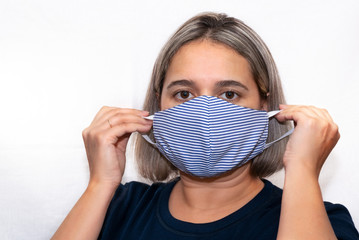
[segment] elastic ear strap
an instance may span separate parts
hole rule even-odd
[[[148,120],[154,120],[154,115],[150,115],[150,116],[145,117],[141,117]]]
[[[148,142],[155,147],[157,147],[155,142],[152,141],[149,136],[145,134],[141,134],[142,137]],[[143,117],[143,118],[148,120],[152,120],[153,122],[154,118],[154,115],[149,115],[151,116]]]
[[[155,147],[157,147],[156,144],[157,143],[155,143],[150,139],[148,135],[144,134],[141,134],[142,137],[148,142]]]
[[[291,129],[283,135],[277,139],[269,143],[266,143],[264,149],[268,148],[269,147],[275,143],[292,134],[294,130],[294,128]]]
[[[275,111],[271,111],[267,113],[269,119],[270,118],[274,116],[283,110],[273,110]]]

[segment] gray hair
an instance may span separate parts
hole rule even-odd
[[[261,98],[266,100],[269,111],[278,109],[279,104],[285,103],[285,100],[278,72],[275,63],[269,50],[261,38],[250,28],[241,21],[233,17],[229,17],[225,14],[211,13],[203,13],[190,19],[181,26],[167,42],[162,49],[155,63],[152,74],[151,81],[148,88],[143,109],[153,114],[160,110],[160,101],[164,80],[172,58],[182,46],[192,41],[199,40],[208,40],[228,46],[233,49],[247,60],[250,65],[250,69],[259,91]],[[168,180],[178,175],[178,171],[166,158],[161,155],[159,151],[146,142],[139,134],[135,138],[135,156],[137,161],[139,173],[145,178],[154,182]],[[282,160],[287,140],[283,139],[269,148],[252,160],[251,167],[251,174],[260,177],[266,177],[281,169],[284,165]],[[269,142],[278,138],[285,133],[289,129],[289,125],[280,123],[275,119],[269,120],[269,135],[267,141]],[[148,134],[153,140],[153,131]]]

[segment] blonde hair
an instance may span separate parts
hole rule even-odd
[[[154,66],[143,109],[149,111],[151,115],[159,110],[161,93],[167,70],[173,57],[182,46],[192,41],[203,39],[226,45],[233,49],[242,56],[249,62],[254,79],[258,87],[261,98],[266,100],[268,111],[278,109],[278,105],[285,102],[284,96],[278,72],[274,61],[268,48],[259,36],[250,28],[241,21],[233,17],[229,17],[225,14],[211,13],[203,13],[190,19],[181,26],[166,43],[162,49],[156,61]],[[150,145],[139,134],[135,138],[135,156],[137,161],[139,173],[145,178],[154,182],[168,180],[178,175],[178,171],[167,159],[162,156],[158,150]],[[255,176],[264,177],[268,176],[281,169],[283,166],[282,160],[286,145],[287,139],[283,139],[269,148],[252,160],[251,167],[251,174]],[[269,142],[280,137],[289,129],[288,125],[280,123],[273,118],[269,123],[269,135],[267,141]],[[153,132],[151,131],[149,135],[153,140]]]

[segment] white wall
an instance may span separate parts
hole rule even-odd
[[[64,0],[60,1],[48,1],[0,0],[0,233],[1,239],[49,239],[85,188],[88,178],[88,168],[81,133],[102,105],[140,108],[155,59],[160,48],[177,27],[190,17],[203,11],[225,12],[243,20],[258,32],[269,46],[278,65],[289,103],[314,105],[327,108],[340,127],[341,139],[324,166],[320,180],[324,197],[328,201],[342,203],[349,208],[357,227],[359,226],[358,156],[356,152],[359,148],[358,133],[359,108],[357,102],[359,83],[359,1],[287,1],[283,0],[271,1],[211,1],[207,0],[193,1],[83,1]],[[138,178],[130,158],[125,180],[129,181]],[[280,186],[283,180],[281,173],[272,178]]]

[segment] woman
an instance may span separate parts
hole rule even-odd
[[[144,107],[145,111],[107,107],[101,109],[91,124],[83,133],[90,169],[90,179],[88,187],[55,234],[54,239],[282,239],[358,239],[358,233],[346,208],[338,204],[323,203],[318,178],[322,165],[339,138],[338,128],[325,110],[313,107],[282,105],[285,101],[276,67],[268,49],[256,33],[240,21],[222,14],[206,13],[192,18],[179,28],[163,48],[155,64]],[[142,133],[136,137],[136,155],[141,175],[154,182],[167,181],[150,185],[135,182],[120,185],[124,171],[126,145],[130,136],[134,132]],[[262,178],[270,175],[285,166],[285,182],[283,191]],[[291,128],[287,121],[294,121],[295,129],[289,138],[280,139]],[[282,109],[269,119],[270,111]]]

